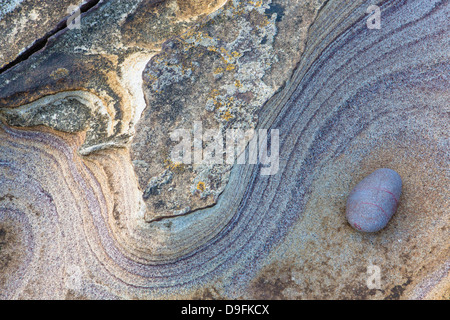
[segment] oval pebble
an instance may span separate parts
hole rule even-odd
[[[401,194],[402,182],[400,175],[395,171],[387,168],[383,168],[375,171],[364,179],[353,189],[348,198],[346,209],[346,217],[351,226],[360,231],[365,232],[375,232],[380,230],[385,227],[397,209],[399,199]]]

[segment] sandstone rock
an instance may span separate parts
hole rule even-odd
[[[62,29],[51,35],[43,47],[24,56],[19,53],[34,41],[24,39],[39,37],[47,31],[17,33],[0,26],[0,33],[19,46],[0,45],[1,64],[16,63],[0,72],[0,286],[0,299],[50,298],[55,299],[212,299],[363,299],[448,298],[450,290],[449,196],[448,145],[450,52],[449,1],[375,1],[381,8],[381,29],[368,29],[368,2],[364,0],[228,0],[103,0],[82,14],[80,29]],[[169,138],[174,129],[191,129],[194,121],[203,123],[205,129],[250,128],[279,130],[279,169],[275,175],[261,176],[262,164],[182,166],[164,162],[173,145]],[[402,202],[384,232],[372,233],[355,232],[343,218],[350,189],[376,168],[392,168],[403,178]],[[52,1],[22,0],[25,12],[11,11],[3,16],[16,26],[53,6]],[[368,267],[376,265],[381,271],[382,287],[374,290],[366,285]],[[61,9],[56,10],[49,24],[64,19]],[[33,26],[55,30],[39,18]]]

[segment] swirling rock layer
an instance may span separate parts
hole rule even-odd
[[[279,129],[280,135],[280,168],[276,175],[262,176],[260,165],[235,165],[215,206],[182,215],[147,222],[148,207],[129,152],[134,148],[125,143],[119,148],[102,148],[85,156],[78,153],[90,132],[83,128],[66,132],[55,124],[48,128],[49,122],[28,122],[33,128],[18,128],[5,123],[0,126],[0,296],[7,299],[32,298],[160,299],[165,298],[354,298],[449,298],[449,169],[450,156],[448,143],[450,50],[449,2],[431,1],[380,1],[382,29],[368,29],[366,24],[368,1],[327,1],[309,28],[307,42],[297,68],[285,85],[257,110],[259,128]],[[362,178],[380,167],[388,167],[397,171],[403,179],[403,192],[397,212],[385,229],[375,234],[361,234],[346,223],[345,202],[350,191]],[[2,108],[18,107],[31,101],[22,93],[4,83],[0,89]],[[118,103],[115,108],[102,96],[110,117],[130,125],[134,112]],[[374,265],[379,268],[381,284],[378,288],[368,288],[367,268]],[[0,79],[27,77],[27,68],[20,66],[0,75]],[[63,91],[60,87],[43,87],[34,91],[36,99]],[[151,116],[145,116],[137,126],[152,126]],[[96,86],[76,80],[81,87]],[[94,93],[101,96],[98,86]]]

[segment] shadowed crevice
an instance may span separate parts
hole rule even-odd
[[[67,28],[67,20],[73,15],[69,15],[58,23],[57,26],[43,36],[42,38],[38,39],[29,47],[20,54],[12,61],[1,68],[0,69],[0,74],[1,74],[12,68],[22,62],[26,60],[33,55],[45,47],[51,37],[63,30]],[[97,4],[105,3],[109,0],[88,0],[83,4],[79,8],[81,14],[85,13],[97,6]]]

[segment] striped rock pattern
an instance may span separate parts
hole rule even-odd
[[[367,29],[367,10],[372,1],[337,1],[326,1],[308,32],[307,43],[300,62],[291,78],[258,112],[258,127],[280,129],[280,169],[274,176],[261,176],[259,164],[234,166],[225,189],[214,206],[180,216],[145,222],[146,208],[126,144],[120,148],[104,148],[86,156],[77,153],[86,138],[86,131],[62,132],[42,126],[19,128],[2,123],[0,130],[0,296],[7,299],[30,298],[162,299],[167,298],[363,298],[387,299],[410,298],[448,298],[449,294],[449,164],[448,131],[449,127],[450,5],[448,1],[393,0],[376,2],[381,7],[382,26],[380,30]],[[397,171],[403,179],[404,189],[398,212],[381,233],[367,234],[356,232],[345,220],[345,202],[352,186],[379,167],[388,167]],[[367,268],[370,264],[380,266],[382,280],[381,288],[371,289],[366,286]],[[17,96],[3,97],[2,108],[11,100],[17,103]]]

